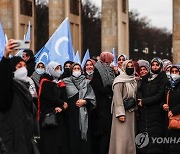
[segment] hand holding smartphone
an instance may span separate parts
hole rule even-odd
[[[24,49],[23,50],[31,48],[30,47],[30,41],[20,40],[15,40],[15,42],[16,42],[18,46],[13,49],[18,50]]]

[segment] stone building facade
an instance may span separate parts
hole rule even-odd
[[[20,39],[24,39],[24,34],[25,36],[28,27],[28,23],[30,20],[31,28],[31,49],[34,50],[34,44],[35,40],[34,33],[34,11],[35,1],[33,0],[1,0],[0,3],[0,21],[3,27],[4,32],[7,36],[9,38]]]
[[[112,51],[112,48],[114,48],[118,55],[120,54],[124,54],[129,55],[129,33],[128,10],[128,0],[102,0],[102,16],[101,35],[102,47],[102,51]]]

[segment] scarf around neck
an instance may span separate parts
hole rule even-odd
[[[114,70],[108,65],[103,64],[102,62],[98,61],[95,66],[100,74],[103,84],[104,88],[105,87],[109,85],[111,86],[113,83],[115,76]]]
[[[67,95],[69,99],[78,93],[79,93],[79,99],[82,99],[89,100],[93,107],[92,106],[91,110],[95,108],[96,106],[95,95],[92,88],[89,84],[89,80],[84,77],[86,76],[82,75],[77,78],[73,76],[72,76],[68,78],[64,78],[63,80],[66,84]],[[88,122],[88,114],[86,106],[81,106],[79,109],[79,126],[81,133],[81,139],[88,141],[87,140]]]
[[[122,82],[120,83],[125,83],[127,90],[128,98],[129,96],[129,94],[132,93],[133,94],[133,98],[135,98],[136,89],[137,87],[137,83],[134,75],[128,76],[130,75],[124,74],[117,76],[114,81],[112,86],[112,90],[114,91],[114,87],[116,84]]]

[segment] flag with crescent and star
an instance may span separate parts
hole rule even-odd
[[[46,64],[51,61],[53,61],[57,62],[63,66],[65,62],[69,60],[73,61],[74,59],[74,50],[72,44],[70,29],[69,21],[67,17],[60,25],[57,29],[52,35],[45,45],[41,48],[35,56],[36,58],[36,62],[42,61]]]

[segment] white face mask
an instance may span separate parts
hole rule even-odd
[[[26,81],[27,75],[27,71],[26,67],[22,67],[18,69],[14,72],[14,78],[21,81]]]
[[[72,75],[76,77],[79,77],[81,75],[81,71],[73,71]]]
[[[42,75],[45,71],[45,69],[37,68],[36,70],[37,74]]]
[[[169,80],[170,77],[170,72],[166,72],[166,75]]]
[[[61,76],[62,72],[61,70],[55,70],[52,75],[54,76],[52,77],[59,78]]]
[[[87,72],[86,70],[86,72],[88,75],[92,75],[94,72],[95,71]]]
[[[178,74],[171,74],[172,79],[175,81],[180,78],[180,75]]]

